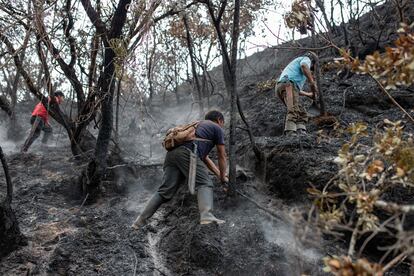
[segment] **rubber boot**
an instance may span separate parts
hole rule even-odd
[[[34,133],[30,133],[28,138],[26,140],[22,147],[21,152],[27,152],[29,148],[36,139],[38,138],[39,134],[40,133],[36,132]]]
[[[298,136],[297,135],[297,132],[295,131],[288,130],[284,132],[284,135],[287,137],[291,137],[289,138],[294,137]]]
[[[223,220],[218,219],[210,212],[213,208],[213,191],[211,187],[200,187],[197,192],[198,204],[198,206],[200,214],[200,224],[207,224],[214,223],[221,224],[226,222]]]
[[[131,226],[133,228],[137,230],[145,225],[146,225],[147,221],[157,210],[160,206],[165,200],[157,193],[155,193],[147,204],[144,210]]]
[[[41,142],[43,143],[41,144],[46,144],[48,142],[50,135],[51,137],[51,132],[44,132]]]

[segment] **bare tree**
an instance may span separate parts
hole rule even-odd
[[[229,153],[229,177],[231,182],[235,183],[236,179],[236,126],[237,122],[236,115],[237,110],[246,126],[253,149],[256,156],[259,160],[262,158],[262,154],[256,143],[250,127],[243,113],[242,108],[237,91],[237,79],[236,75],[237,69],[237,63],[238,43],[240,31],[239,25],[240,13],[240,1],[235,0],[234,5],[233,20],[230,44],[231,48],[230,51],[222,29],[222,19],[227,5],[227,1],[222,1],[216,12],[211,1],[207,0],[208,1],[199,1],[206,5],[211,19],[215,29],[220,47],[223,61],[222,68],[226,89],[230,96],[230,130]]]
[[[191,37],[187,16],[183,15],[183,20],[186,32],[186,40],[190,58],[193,81],[195,85],[198,95],[199,117],[202,118],[204,111],[203,99],[201,87],[200,83],[196,69],[196,64],[195,60],[194,51],[193,41]]]

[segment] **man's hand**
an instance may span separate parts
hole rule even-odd
[[[222,181],[220,182],[224,183],[228,183],[229,181],[229,180],[227,176],[226,176],[220,180]]]
[[[300,95],[308,97],[312,99],[314,99],[315,95],[315,94],[311,92],[301,91],[300,90],[299,95]]]
[[[222,183],[224,192],[225,192],[229,195],[234,195],[236,191],[236,189],[232,183],[230,182],[224,182]]]

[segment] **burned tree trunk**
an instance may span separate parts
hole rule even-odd
[[[5,112],[6,112],[9,117],[11,117],[13,112],[12,111],[11,107],[9,102],[5,96],[0,96],[0,109],[1,109]]]
[[[197,91],[199,104],[198,102],[199,110],[199,114],[200,118],[202,118],[204,113],[203,98],[202,92],[199,79],[197,73],[196,69],[196,65],[193,51],[194,49],[193,43],[190,32],[188,22],[187,16],[185,15],[184,14],[183,19],[183,20],[186,32],[186,37],[187,47],[189,51],[190,60],[191,62],[191,67],[194,81]]]
[[[16,217],[13,211],[10,206],[12,199],[13,188],[7,164],[6,160],[1,147],[0,148],[0,158],[4,172],[6,180],[7,188],[7,192],[6,197],[4,201],[0,203],[0,258],[4,257],[9,253],[16,249],[19,245],[23,245],[25,242],[25,237],[21,234]]]
[[[17,139],[21,137],[22,135],[22,130],[21,126],[17,124],[14,109],[14,105],[8,101],[8,99],[4,96],[0,96],[0,109],[1,109],[5,112],[6,112],[10,119],[10,125],[8,128],[7,135],[9,139]],[[12,99],[13,101],[13,96]]]
[[[235,183],[236,177],[236,127],[237,121],[236,112],[238,111],[245,125],[248,132],[251,144],[257,160],[261,160],[262,154],[255,141],[255,138],[249,125],[243,113],[241,105],[238,99],[236,70],[237,72],[237,56],[239,35],[240,5],[241,5],[240,1],[236,0],[234,8],[233,23],[231,37],[231,48],[229,51],[221,26],[221,21],[227,1],[223,1],[216,16],[210,1],[206,1],[207,8],[213,23],[221,49],[223,61],[223,73],[226,89],[230,97],[230,124],[229,159],[229,181]]]
[[[112,47],[110,42],[120,38],[122,34],[122,30],[125,23],[130,0],[120,0],[112,20],[109,31],[101,20],[100,16],[92,7],[90,1],[86,0],[81,0],[82,4],[89,17],[94,24],[98,33],[104,37],[103,41],[105,48],[103,64],[104,71],[101,74],[98,88],[97,97],[102,100],[101,105],[101,110],[102,116],[101,123],[96,143],[94,156],[88,165],[86,171],[83,172],[80,179],[85,197],[88,196],[89,200],[93,200],[98,194],[100,183],[105,173],[108,156],[109,146],[113,125],[113,103],[115,83],[115,60],[117,56]]]

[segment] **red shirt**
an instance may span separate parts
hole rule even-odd
[[[48,113],[46,109],[42,103],[43,102],[39,102],[35,107],[32,113],[32,116],[37,116],[41,117],[46,124],[48,124]]]

